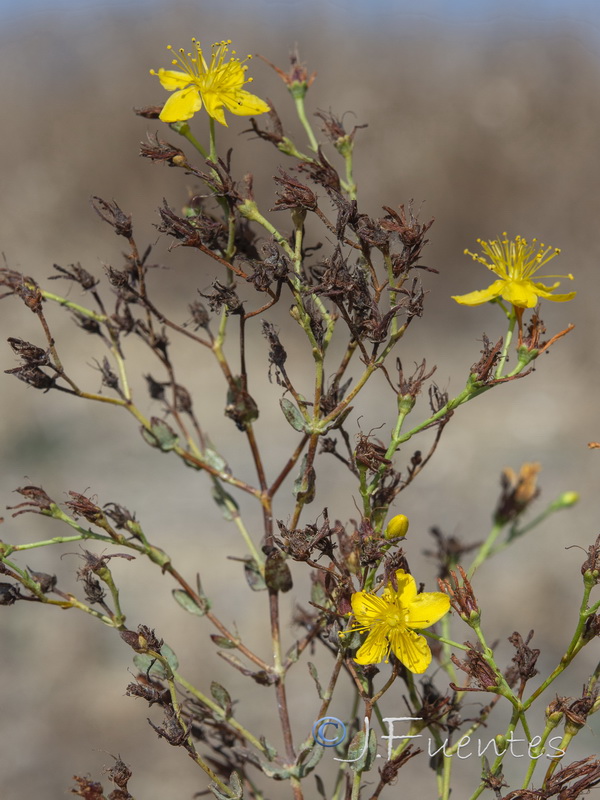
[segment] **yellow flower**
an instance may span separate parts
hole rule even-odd
[[[212,46],[212,54],[210,64],[206,63],[200,44],[196,39],[192,39],[196,54],[187,53],[181,48],[171,63],[175,66],[180,65],[184,71],[168,70],[161,68],[157,71],[150,69],[150,74],[157,76],[165,89],[174,93],[166,102],[160,114],[160,119],[169,123],[190,119],[204,105],[208,114],[223,125],[227,125],[224,113],[224,108],[237,115],[261,114],[270,110],[268,105],[258,97],[246,91],[242,87],[253,80],[244,78],[247,67],[244,62],[235,57],[225,62],[231,41],[223,41]],[[231,55],[235,56],[235,51],[231,50]]]
[[[386,539],[390,540],[398,538],[403,538],[406,536],[409,526],[409,520],[404,514],[395,515],[388,523],[384,535]]]
[[[453,297],[458,303],[468,305],[479,305],[500,297],[518,308],[533,308],[537,303],[539,297],[559,302],[571,300],[577,292],[552,295],[553,290],[559,286],[561,282],[556,282],[549,286],[532,280],[533,275],[545,264],[561,252],[539,243],[534,238],[530,244],[523,238],[518,236],[513,240],[509,240],[504,232],[503,239],[487,241],[477,240],[489,260],[468,250],[464,252],[499,276],[499,280],[494,281],[487,289]],[[538,276],[545,278],[564,277],[572,280],[574,276],[570,275]]]
[[[449,597],[440,592],[418,594],[414,578],[400,569],[396,573],[398,591],[389,583],[381,596],[362,591],[353,594],[351,600],[353,613],[357,623],[345,635],[351,631],[369,631],[367,638],[356,654],[355,661],[362,665],[378,663],[385,658],[387,663],[390,650],[413,673],[424,673],[431,662],[432,655],[426,639],[413,630],[429,627],[447,613],[450,607]]]

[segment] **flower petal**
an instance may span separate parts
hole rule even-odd
[[[196,86],[192,85],[185,89],[176,92],[169,97],[164,106],[159,116],[162,121],[169,123],[183,121],[189,119],[198,111],[202,108],[202,99]]]
[[[403,569],[396,570],[396,578],[398,586],[398,593],[400,604],[404,606],[409,606],[410,604],[417,595],[417,588],[415,579],[411,574],[405,573]]]
[[[436,622],[449,611],[450,605],[450,599],[446,594],[439,592],[433,592],[418,594],[409,606],[405,624],[411,628],[424,628],[428,627]]]
[[[191,76],[187,73],[160,68],[157,72],[152,74],[157,75],[162,86],[168,91],[174,91],[182,89],[191,83]]]
[[[497,280],[490,285],[487,289],[474,291],[460,296],[452,296],[453,299],[460,304],[473,306],[480,305],[497,298],[502,294],[506,283],[504,280]]]
[[[538,294],[535,287],[536,286],[532,281],[526,280],[507,280],[504,284],[501,294],[503,298],[517,307],[526,308],[532,308],[536,306],[538,301]],[[547,291],[547,287],[544,287],[544,291]]]
[[[227,109],[232,113],[239,115],[247,115],[260,114],[270,111],[269,105],[260,98],[244,90],[240,89],[239,90],[223,96],[223,101]]]
[[[555,288],[561,284],[557,283],[552,287],[547,287],[540,283],[533,283],[537,295],[546,299],[558,302],[565,302],[574,298],[577,292],[572,292],[564,294],[552,294],[551,289]]]
[[[431,662],[432,656],[431,652],[425,637],[417,634],[413,631],[396,629],[390,633],[390,639],[392,650],[397,658],[402,662],[407,669],[414,673],[420,674],[425,672]]]
[[[207,113],[221,124],[227,127],[227,123],[225,119],[223,107],[224,105],[224,101],[222,92],[207,91],[205,89],[202,94],[204,101]]]
[[[351,602],[353,613],[358,623],[362,626],[371,626],[380,619],[387,609],[388,605],[382,597],[362,591],[352,594]]]
[[[389,645],[386,633],[389,627],[382,623],[377,623],[372,628],[365,641],[359,649],[354,659],[356,663],[363,665],[378,663],[382,661],[387,655],[389,651]]]

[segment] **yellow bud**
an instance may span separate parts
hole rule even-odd
[[[568,491],[564,493],[559,499],[562,505],[565,507],[571,506],[575,504],[579,501],[580,497],[579,493],[575,491]]]
[[[579,493],[575,491],[566,491],[557,498],[550,506],[551,511],[555,511],[571,507],[579,501],[580,497]]]
[[[347,566],[351,573],[358,575],[360,575],[361,571],[360,567],[360,563],[358,555],[355,551],[352,551],[346,560]]]
[[[407,533],[409,525],[409,520],[405,515],[400,514],[395,516],[389,521],[385,530],[385,538],[389,540],[390,539],[404,538]]]

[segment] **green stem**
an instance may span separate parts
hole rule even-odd
[[[209,155],[205,149],[192,134],[188,122],[177,122],[171,124],[170,127],[175,131],[181,135],[201,154],[204,159],[208,159]]]
[[[262,226],[266,231],[272,235],[275,240],[282,248],[290,258],[294,262],[294,251],[287,240],[260,212],[255,202],[248,198],[238,205],[238,212],[247,219],[256,222]]]
[[[490,555],[497,538],[503,529],[505,524],[501,522],[496,522],[493,526],[485,541],[484,541],[470,566],[467,572],[468,579],[469,577],[470,579],[476,570]]]
[[[217,157],[216,140],[215,121],[213,117],[209,115],[209,124],[210,148],[209,157],[212,162],[217,163]]]
[[[548,719],[544,730],[542,734],[540,742],[537,746],[536,750],[541,754],[550,735],[555,729],[558,723],[559,722],[554,722]],[[531,757],[529,765],[522,783],[522,788],[524,789],[528,788],[531,784],[534,772],[540,759],[536,757]]]
[[[69,300],[63,297],[42,289],[40,290],[43,297],[82,315],[99,323],[103,324],[107,322],[107,317]]]
[[[507,357],[517,318],[517,316],[514,305],[508,315],[508,327],[505,339],[495,374],[495,378],[498,379],[502,377],[502,374]]]
[[[350,148],[343,153],[346,167],[346,190],[351,200],[355,200],[357,196],[357,186],[354,180],[353,173],[353,153],[352,148]]]
[[[114,626],[118,629],[123,628],[126,618],[122,611],[120,603],[119,591],[115,583],[110,570],[107,566],[99,570],[98,576],[108,587],[111,593],[114,606]]]
[[[235,504],[227,497],[224,502],[232,516],[233,520],[257,566],[264,577],[264,567],[265,559],[263,555],[259,553],[243,521]]]
[[[359,800],[360,794],[362,771],[357,770],[354,775],[353,779],[351,795],[351,800]]]
[[[439,781],[440,795],[440,800],[449,800],[451,791],[450,785],[451,773],[453,762],[451,757],[444,757],[442,760],[442,774]]]
[[[392,433],[391,440],[385,455],[386,462],[383,462],[377,471],[367,489],[368,496],[371,497],[379,484],[387,468],[386,463],[390,461],[398,448],[400,443],[401,431],[405,419],[414,404],[409,407],[400,407],[397,419]],[[381,532],[387,514],[388,506],[378,509],[373,509],[374,525],[375,532]]]
[[[90,531],[85,532],[74,536],[58,536],[50,539],[17,545],[3,545],[3,547],[8,548],[7,555],[14,551],[25,551],[55,544],[60,544],[76,542],[88,539],[93,539],[108,543],[114,543],[110,537],[94,533]]]
[[[306,116],[304,100],[305,91],[301,92],[297,91],[297,92],[292,91],[292,95],[294,99],[296,109],[298,117],[308,137],[311,149],[316,153],[318,150],[318,143],[311,126]]]

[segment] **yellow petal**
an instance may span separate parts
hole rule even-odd
[[[535,285],[532,281],[526,280],[510,280],[506,281],[501,293],[503,298],[517,307],[526,308],[532,308],[538,304],[538,293],[536,292]],[[544,287],[544,291],[547,291],[547,287]]]
[[[352,609],[355,617],[361,626],[369,626],[381,618],[387,608],[387,604],[383,598],[366,592],[361,591],[353,594],[351,598]]]
[[[162,110],[159,117],[162,121],[169,123],[187,120],[191,118],[198,111],[202,108],[202,100],[196,86],[191,86],[187,88],[176,92],[169,97]]]
[[[544,284],[538,283],[534,283],[535,291],[540,297],[557,302],[565,302],[574,298],[577,292],[572,292],[564,294],[551,294],[549,287],[545,287]],[[557,283],[553,288],[561,284]]]
[[[390,640],[392,649],[395,655],[411,672],[419,674],[424,673],[431,662],[432,657],[430,649],[425,638],[409,630],[400,630],[396,629],[390,633]]]
[[[384,623],[380,623],[373,626],[365,641],[359,649],[354,659],[356,663],[363,665],[378,663],[386,657],[389,649],[389,644],[386,635],[388,628]]]
[[[417,587],[414,577],[410,574],[405,573],[402,569],[396,570],[396,577],[398,588],[398,596],[400,604],[407,608],[417,595]]]
[[[160,68],[157,73],[152,73],[158,76],[162,86],[168,91],[174,91],[182,89],[191,83],[191,77],[188,73],[184,73],[179,71],[167,70]]]
[[[490,285],[487,289],[475,291],[459,296],[452,296],[453,299],[460,304],[473,306],[482,304],[495,299],[501,295],[507,281],[501,280],[497,280]]]
[[[203,91],[203,97],[207,113],[221,124],[227,127],[227,123],[225,119],[223,108],[223,96],[221,92]]]
[[[411,628],[424,628],[428,627],[436,622],[449,611],[450,605],[450,600],[448,596],[440,592],[434,592],[430,593],[422,593],[417,595],[409,606],[405,624]]]
[[[260,98],[244,90],[240,89],[230,94],[223,95],[223,101],[227,109],[232,113],[239,115],[247,115],[260,114],[270,111],[269,105]]]

